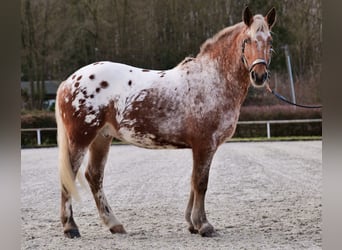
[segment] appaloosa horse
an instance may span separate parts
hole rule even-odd
[[[109,149],[113,137],[136,146],[153,149],[164,148],[192,148],[193,164],[190,195],[185,214],[190,233],[198,233],[203,236],[211,236],[215,234],[214,228],[207,220],[205,210],[205,198],[211,161],[218,147],[233,135],[238,119],[241,105],[245,99],[250,82],[254,87],[263,87],[268,77],[268,67],[271,59],[272,41],[270,31],[276,19],[275,8],[271,9],[266,16],[258,15],[253,16],[247,6],[243,12],[243,22],[222,30],[203,44],[198,55],[194,58],[186,58],[174,68],[169,70],[148,70],[106,61],[93,63],[78,70],[61,83],[57,93],[56,116],[58,126],[59,166],[61,185],[61,220],[64,227],[64,234],[71,238],[80,236],[78,228],[73,218],[71,197],[78,197],[75,182],[75,178],[87,150],[89,150],[89,160],[85,175],[94,197],[101,218],[112,233],[125,233],[125,229],[115,216],[106,199],[102,186],[104,169]]]

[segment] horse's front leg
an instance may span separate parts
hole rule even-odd
[[[186,211],[186,219],[189,224],[189,231],[192,233],[198,233],[202,236],[210,237],[215,235],[216,233],[213,226],[209,223],[206,217],[205,208],[205,196],[207,188],[210,167],[213,156],[216,151],[216,147],[198,147],[193,149],[193,166],[190,198],[188,204]]]

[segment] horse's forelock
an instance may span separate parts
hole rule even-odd
[[[255,40],[256,35],[258,32],[262,32],[266,34],[267,34],[270,32],[269,27],[265,19],[262,15],[255,15],[253,19],[253,21],[250,27],[249,28],[249,34],[253,40],[254,38]]]

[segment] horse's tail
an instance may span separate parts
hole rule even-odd
[[[57,125],[57,139],[59,151],[58,160],[59,173],[60,179],[60,184],[63,191],[63,187],[67,192],[71,194],[71,196],[77,200],[80,200],[77,188],[75,184],[75,179],[70,160],[68,138],[59,108],[59,95],[60,87],[57,92],[55,107],[55,113]]]

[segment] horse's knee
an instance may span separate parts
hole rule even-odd
[[[192,185],[194,192],[200,193],[202,194],[206,192],[207,190],[208,183],[209,177],[209,169],[205,170],[204,170],[200,168],[195,171],[193,171],[192,180]]]
[[[193,189],[195,193],[203,195],[206,193],[208,184],[208,178],[206,175],[205,177],[201,177],[196,179],[197,180],[193,180]]]

